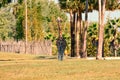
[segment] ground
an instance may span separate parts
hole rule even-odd
[[[119,80],[120,78],[120,60],[93,60],[79,59],[67,57],[66,58],[65,56],[63,61],[58,61],[56,56],[34,55],[26,54],[22,54],[6,53],[2,53],[1,51],[0,56],[0,80]]]

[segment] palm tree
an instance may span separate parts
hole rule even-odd
[[[76,18],[76,7],[75,9],[76,5],[75,7],[75,1],[63,0],[59,0],[60,7],[64,10],[70,14],[70,23],[71,37],[71,57],[75,57],[76,56],[75,45],[76,44],[75,37],[75,32]]]
[[[86,43],[87,43],[86,39],[87,37],[87,33],[88,21],[88,0],[86,0],[86,4],[85,15],[85,26],[83,32],[84,37],[83,35],[84,39],[83,37],[83,53],[82,57],[86,58],[87,56]]]
[[[75,12],[73,13],[72,9],[70,12],[70,19],[71,31],[71,57],[74,57],[75,55]]]
[[[84,38],[84,34],[83,36],[84,32],[86,34],[86,30],[87,31],[85,27],[83,29],[82,24],[82,12],[84,12],[85,8],[85,1],[79,0],[71,1],[73,0],[59,0],[60,5],[62,9],[69,10],[68,12],[70,13],[70,17],[71,31],[71,55],[72,57],[76,55],[78,58],[81,54],[82,59],[84,56],[82,56],[87,54],[85,52],[84,54],[86,47],[85,49],[86,45],[86,40],[85,41],[86,36]],[[87,8],[89,2],[89,5],[90,3],[89,8],[88,10],[87,9],[86,7],[86,9],[87,11],[93,11],[92,10],[93,8],[91,3],[90,2],[92,1],[87,1],[86,4],[87,2],[87,6],[86,6]],[[76,16],[77,14],[77,18]],[[85,44],[83,44],[84,42]],[[84,51],[83,49],[84,47]]]
[[[102,49],[103,45],[103,38],[104,34],[103,36],[104,32],[104,18],[105,6],[106,0],[101,0],[103,1],[99,0],[99,36],[98,45],[98,49],[96,59],[101,59],[102,57],[102,51],[103,47]]]
[[[119,8],[118,0],[101,0],[103,1],[99,0],[99,35],[98,48],[98,52],[96,58],[97,59],[101,59],[102,58],[103,50],[104,52],[103,47],[104,43],[102,42],[104,42],[103,38],[104,34],[103,36],[104,32],[104,19],[105,7],[107,11],[108,10],[114,10],[118,8]]]

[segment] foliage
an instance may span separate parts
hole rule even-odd
[[[118,0],[106,0],[106,2],[105,6],[106,10],[110,10],[110,11],[118,9],[120,9],[120,3],[119,5]],[[90,0],[91,2],[91,6],[92,4],[91,8],[95,10],[98,10],[98,0]],[[103,0],[101,0],[101,1],[102,1]]]
[[[28,16],[27,14],[28,23],[27,21],[28,27],[27,31],[28,37],[27,35],[28,41],[40,41],[42,39],[52,40],[53,42],[54,47],[55,47],[55,43],[56,39],[58,36],[58,27],[57,20],[56,22],[57,17],[61,17],[62,21],[61,25],[63,33],[63,35],[66,39],[66,36],[69,36],[69,29],[68,25],[66,25],[65,26],[66,22],[68,24],[67,19],[67,17],[64,11],[61,10],[59,6],[52,1],[46,0],[27,0],[27,10]],[[10,39],[10,38],[18,41],[19,40],[25,40],[25,5],[24,0],[18,0],[18,3],[16,4],[9,4],[12,5],[9,9],[9,11],[3,11],[3,13],[0,13],[1,14],[0,21],[0,34],[1,40],[5,40]],[[8,4],[10,0],[4,0],[0,1],[0,7],[3,7],[0,9],[5,9],[4,5],[5,6],[6,6],[10,5]],[[54,50],[55,54],[57,50],[54,49],[55,51]],[[69,43],[69,41],[71,39],[67,39]],[[67,30],[64,32],[65,28]]]
[[[24,34],[24,25],[23,20],[24,22],[24,13],[23,15],[24,11],[24,7],[21,7],[24,5],[19,5],[14,7],[14,11],[13,14],[15,15],[16,19],[16,30],[15,34],[14,39],[18,41],[19,40],[24,39],[25,35]]]
[[[63,38],[65,34],[66,36],[68,32],[69,34],[69,29],[68,25],[65,24],[69,23],[67,21],[67,17],[64,11],[62,11],[58,5],[53,2],[49,2],[49,4],[47,3],[44,2],[46,1],[43,1],[45,4],[41,6],[42,8],[43,22],[43,24],[45,32],[45,37],[43,38],[50,40],[52,40],[53,44],[53,54],[57,54],[56,50],[57,51],[55,44],[56,46],[56,40],[58,36],[58,26],[57,19],[59,16],[62,20],[61,24],[60,22],[61,26],[63,35]],[[67,29],[66,31],[65,33],[65,29]],[[69,41],[68,39],[67,42]]]
[[[4,7],[8,2],[8,0],[0,0],[0,9],[3,5]]]
[[[56,53],[57,50],[56,49],[55,43],[56,39],[58,36],[58,29],[57,20],[56,22],[57,17],[61,17],[62,19],[62,21],[61,26],[63,31],[64,31],[64,27],[68,27],[64,25],[66,23],[67,19],[67,18],[66,14],[62,11],[60,9],[58,5],[51,1],[51,2],[46,1],[48,0],[38,0],[32,1],[34,0],[28,0],[28,4],[27,7],[28,5],[27,9],[28,13],[27,19],[28,17],[28,28],[27,33],[28,31],[28,36],[27,36],[29,41],[38,41],[42,39],[52,40],[54,48],[53,51],[54,49],[53,53]],[[24,3],[22,3],[22,0],[18,0],[19,4],[17,5],[15,5],[14,10],[14,15],[16,16],[17,20],[16,34],[15,39],[18,40],[24,40],[25,38],[25,12],[24,14],[25,8]],[[65,34],[66,36],[66,33]]]
[[[8,7],[4,7],[6,8],[0,10],[0,39],[3,40],[8,40],[13,39],[13,38],[15,34],[15,25],[16,21],[14,15],[11,13],[10,12],[11,7],[9,5]]]
[[[90,23],[90,27],[89,25],[88,29],[87,33],[88,31],[87,38],[88,36],[87,41],[87,50],[88,56],[95,56],[97,53],[98,39],[98,34],[97,36],[98,32],[98,27],[97,23]]]
[[[44,4],[42,2],[38,2],[32,1],[30,4],[30,0],[29,0],[28,9],[28,24],[29,28],[28,33],[29,31],[28,35],[29,39],[34,41],[38,41],[42,39],[44,39],[44,30],[42,24],[43,23],[42,18],[43,18],[42,14],[42,10],[40,9],[42,9],[41,5]]]
[[[120,19],[114,19],[110,20],[107,20],[109,21],[105,24],[104,39],[104,56],[114,56],[114,52],[113,50],[116,46],[117,53],[119,56],[119,52],[120,38],[120,34],[119,30],[120,24]],[[88,28],[88,33],[87,38],[88,36],[87,41],[87,48],[88,56],[95,56],[97,52],[98,40],[98,34],[97,36],[98,32],[98,27],[97,23],[90,23],[90,26]],[[115,42],[112,42],[113,41]]]
[[[80,11],[84,13],[85,9],[85,2],[87,1],[83,0],[59,0],[59,4],[61,8],[62,9],[66,10],[68,13],[71,9],[76,12],[78,11],[78,7],[79,8],[82,10]],[[89,8],[88,6],[88,10],[90,13],[93,9],[93,0],[88,0],[88,4]]]
[[[119,37],[120,33],[119,31],[120,25],[120,17],[119,19],[115,19],[109,20],[108,21],[105,28],[105,37],[104,35],[105,39],[105,42],[108,46],[108,50],[106,51],[110,51],[106,53],[109,53],[110,55],[114,55],[114,51],[115,47],[117,51],[118,48],[120,47],[118,47],[120,43],[119,44],[120,38],[119,40],[120,35]]]
[[[31,40],[37,40],[45,38],[46,39],[52,39],[50,40],[54,41],[57,34],[56,35],[57,31],[57,24],[56,20],[59,15],[63,20],[64,23],[67,19],[67,18],[64,13],[65,12],[61,12],[60,8],[55,3],[51,2],[48,3],[48,1],[41,0],[37,0],[33,1],[32,0],[28,0],[28,39]],[[20,24],[23,29],[24,29],[25,25],[24,27],[24,23],[23,25],[24,21],[24,14],[25,16],[24,11],[24,4],[22,4],[21,7],[17,7],[19,8],[17,12],[18,13],[17,15],[18,23],[20,23],[19,26]],[[21,22],[20,22],[21,20],[21,18],[22,16],[22,24]],[[19,29],[18,31],[20,31]],[[23,33],[24,35],[24,32]]]
[[[18,3],[21,4],[22,4],[24,0],[18,0]]]
[[[64,25],[66,22],[67,18],[66,14],[62,11],[60,10],[59,6],[56,6],[58,5],[52,2],[50,2],[48,8],[47,12],[48,11],[47,13],[49,13],[45,15],[45,13],[44,16],[44,21],[48,21],[47,22],[43,24],[46,25],[45,28],[45,29],[47,33],[51,33],[53,36],[57,38],[58,36],[58,30],[57,19],[59,16],[62,20],[61,27],[64,32],[64,27],[68,27]],[[45,10],[44,7],[43,9]],[[54,38],[53,41],[55,40]],[[44,13],[46,12],[42,12]]]
[[[34,40],[35,41],[39,41],[37,40],[43,39],[43,34],[44,36],[43,30],[41,24],[42,22],[41,21],[42,17],[41,12],[41,3],[39,2],[35,3],[37,2],[33,1],[30,3],[30,1],[28,1],[28,6],[27,10],[28,14],[27,18],[28,20],[27,25],[28,23],[28,28],[27,33],[28,31],[28,36],[27,36],[29,41]],[[24,7],[24,3],[21,4],[20,2],[20,4],[14,7],[15,8],[14,13],[15,11],[15,15],[17,19],[16,35],[17,40],[20,39],[18,40],[25,39],[25,17],[24,19],[25,15],[25,12],[24,14],[25,8]],[[30,7],[31,6],[33,7]]]

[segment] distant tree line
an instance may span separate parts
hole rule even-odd
[[[54,41],[57,36],[57,28],[58,28],[56,19],[58,18],[56,17],[61,17],[63,20],[62,24],[63,23],[64,25],[67,20],[67,17],[65,13],[64,12],[60,10],[59,6],[53,2],[52,1],[50,2],[46,0],[27,0],[28,8],[27,6],[28,10],[28,17],[27,15],[28,19],[28,28],[27,33],[28,31],[28,36],[27,36],[29,41],[37,41],[43,39],[50,39]],[[10,24],[15,24],[14,27],[15,28],[11,28],[14,33],[14,35],[10,33],[11,34],[11,38],[13,38],[13,39],[18,41],[19,40],[24,40],[25,38],[25,5],[23,0],[18,0],[18,3],[16,4],[8,4],[9,0],[4,0],[1,2],[2,6],[7,5],[4,7],[4,11],[6,14],[2,13],[1,14],[5,15],[0,17],[5,18],[6,18],[9,22],[10,20],[7,19],[7,17],[13,17],[8,19],[11,19],[11,21]],[[6,28],[7,30],[9,26],[10,28],[9,23],[5,22],[3,23],[6,23],[1,26],[2,28],[4,25],[9,25],[8,26],[6,26]],[[7,39],[6,37],[10,37],[8,35],[4,35],[4,40],[8,40]],[[2,34],[6,33],[7,34],[10,32],[3,31],[5,32],[0,34]],[[13,10],[12,14],[9,12],[12,10]],[[7,13],[9,14],[11,15],[6,15],[8,14]],[[9,8],[9,10],[6,9]],[[13,18],[15,20],[12,20]],[[3,8],[1,11],[2,12]],[[1,20],[4,21],[6,20]]]

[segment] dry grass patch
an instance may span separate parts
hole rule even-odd
[[[91,60],[73,59],[64,59],[64,61],[58,61],[56,57],[54,56],[44,56],[34,55],[22,54],[4,53],[0,53],[0,80],[119,80],[120,78],[120,61],[118,60],[99,60],[101,61],[95,60]],[[9,60],[10,59],[12,60]]]

